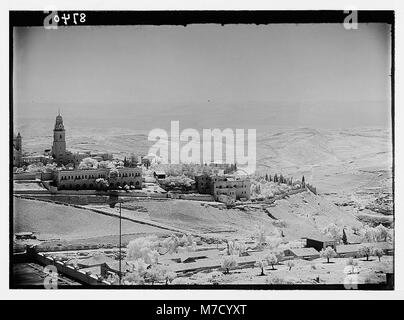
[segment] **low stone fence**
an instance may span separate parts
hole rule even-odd
[[[23,172],[25,173],[14,173],[13,176],[13,180],[35,180],[36,178],[36,173],[27,173]]]
[[[285,194],[285,196],[288,196],[301,193],[304,192],[308,191],[307,190],[306,188],[303,188],[299,189],[293,189],[289,191],[288,190]]]
[[[71,278],[81,283],[91,285],[110,285],[110,283],[93,274],[77,269],[73,266],[46,256],[42,253],[38,253],[34,248],[27,248],[27,254],[32,260],[41,265],[44,266],[52,265],[56,267],[56,268],[59,273]]]
[[[14,173],[13,176],[13,180],[19,181],[20,180],[37,180],[35,179],[42,180],[52,180],[53,178],[53,173],[51,172],[39,172],[35,173],[27,172],[24,172],[20,173]]]
[[[187,200],[202,201],[214,201],[214,199],[212,195],[206,194],[180,194],[179,197],[179,199]]]
[[[13,190],[13,193],[17,195],[24,195],[43,194],[50,194],[48,190],[44,189],[45,190]]]

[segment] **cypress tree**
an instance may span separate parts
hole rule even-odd
[[[348,244],[347,235],[346,237],[345,229],[343,229],[342,241],[344,245],[345,243],[345,245]]]

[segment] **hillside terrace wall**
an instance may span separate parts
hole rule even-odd
[[[36,178],[36,174],[34,173],[19,173],[17,174],[13,174],[13,180],[35,180]]]
[[[34,195],[50,194],[48,190],[44,189],[45,190],[13,190],[13,193],[17,195],[31,195],[36,194]]]
[[[20,180],[37,180],[35,179],[42,180],[52,180],[53,178],[53,174],[52,172],[38,173],[22,172],[24,173],[17,173],[13,174],[13,180],[19,181]]]
[[[179,197],[179,199],[187,200],[202,201],[214,201],[214,199],[212,195],[206,194],[180,194]]]

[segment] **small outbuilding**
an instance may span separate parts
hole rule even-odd
[[[155,172],[153,174],[155,178],[160,180],[161,179],[165,179],[166,177],[166,173],[163,171],[153,171]]]
[[[309,238],[305,237],[307,238],[301,238],[306,241],[306,243],[305,247],[309,248],[313,248],[319,251],[328,247],[332,247],[334,250],[336,247],[336,241],[324,238]]]

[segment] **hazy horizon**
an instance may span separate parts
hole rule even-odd
[[[345,30],[341,24],[326,24],[234,25],[222,26],[210,24],[206,25],[172,26],[143,26],[73,27],[48,30],[40,27],[14,28],[14,123],[17,130],[29,119],[42,120],[52,125],[60,107],[67,126],[122,127],[137,130],[150,130],[157,127],[168,128],[171,120],[179,120],[181,128],[236,128],[283,127],[342,128],[375,126],[389,128],[391,124],[390,87],[390,26],[383,24],[359,24],[359,30]]]

